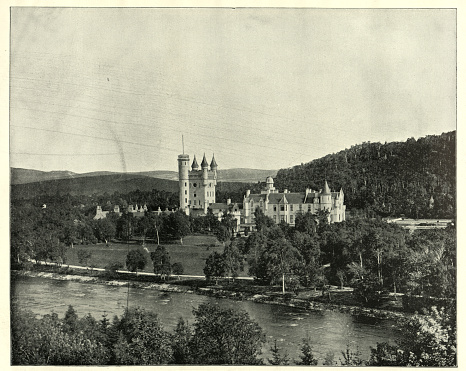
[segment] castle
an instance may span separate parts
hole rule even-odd
[[[308,212],[315,214],[321,211],[328,211],[328,223],[340,222],[345,220],[346,207],[344,204],[344,194],[342,189],[338,192],[331,192],[326,180],[323,190],[316,191],[308,188],[303,192],[289,192],[286,188],[283,192],[279,192],[274,186],[273,179],[269,176],[266,180],[266,188],[259,194],[251,194],[249,189],[243,199],[242,224],[250,226],[254,224],[254,212],[258,208],[267,216],[271,218],[276,223],[285,222],[293,226],[295,225],[296,215]]]
[[[215,203],[215,189],[217,182],[217,164],[213,155],[209,170],[209,166],[204,153],[200,171],[195,155],[191,167],[191,172],[189,169],[189,155],[183,154],[178,156],[180,210],[183,210],[187,215],[192,214],[196,215],[201,214],[206,214],[210,205]]]
[[[200,171],[195,155],[191,166],[189,155],[183,154],[178,156],[180,209],[188,215],[206,215],[209,208],[220,220],[224,212],[230,212],[233,216],[237,223],[237,231],[247,229],[253,229],[255,225],[254,214],[255,210],[259,209],[276,223],[285,222],[294,227],[297,214],[309,212],[314,214],[324,210],[328,212],[328,221],[331,223],[344,221],[346,209],[343,190],[336,192],[331,191],[326,180],[323,189],[318,191],[307,189],[303,192],[289,192],[285,189],[282,193],[274,187],[272,176],[266,179],[266,188],[259,194],[251,194],[249,190],[247,191],[242,204],[231,204],[230,199],[225,203],[215,203],[215,190],[217,183],[217,165],[214,155],[209,166],[204,153]]]

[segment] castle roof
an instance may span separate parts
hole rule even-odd
[[[306,198],[306,193],[290,192],[284,193],[270,193],[267,195],[266,193],[256,194],[251,194],[245,199],[248,201],[252,200],[254,203],[258,203],[262,200],[264,203],[267,198],[270,204],[282,204],[286,203],[291,204],[305,204],[314,203],[315,198],[318,198],[325,193],[312,192],[308,193]],[[340,192],[330,192],[328,193],[332,198],[337,198],[340,196]]]
[[[304,193],[293,193],[287,192],[289,193],[268,193],[268,200],[270,204],[277,204],[282,203],[297,204],[304,203],[305,195]],[[250,200],[252,199],[254,203],[259,203],[262,198],[262,202],[267,198],[267,194],[250,194],[248,198]]]
[[[217,169],[217,164],[215,160],[214,155],[213,154],[212,160],[210,166],[211,170]]]
[[[201,168],[205,168],[208,167],[208,163],[205,156],[205,152],[203,158],[201,165]]]
[[[197,162],[195,154],[194,157],[192,165],[192,170],[196,170],[200,167],[199,166]]]
[[[327,195],[331,194],[331,193],[330,189],[326,180],[325,181],[324,189],[321,194],[323,195]]]

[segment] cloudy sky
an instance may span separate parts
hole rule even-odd
[[[395,141],[456,130],[456,11],[449,9],[192,9],[132,8],[30,8],[11,9],[10,78],[10,165],[14,167],[82,172],[105,170],[120,171],[176,170],[184,134],[185,153],[199,157],[215,155],[219,168],[239,167],[277,169],[300,164],[366,141],[376,142]]]

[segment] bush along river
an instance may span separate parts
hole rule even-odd
[[[357,314],[353,311],[326,310],[322,308],[306,309],[297,307],[256,302],[252,300],[233,300],[206,295],[196,295],[192,290],[166,285],[130,284],[129,295],[126,281],[110,281],[105,284],[86,282],[90,277],[66,276],[56,279],[58,275],[31,273],[29,274],[14,274],[11,283],[11,304],[19,308],[29,310],[38,315],[43,315],[55,312],[62,319],[69,305],[72,305],[80,317],[89,313],[98,320],[107,315],[110,320],[116,315],[121,316],[128,303],[130,307],[140,307],[157,313],[166,330],[172,331],[181,316],[191,324],[195,321],[192,310],[202,303],[216,303],[222,307],[245,310],[253,320],[259,324],[267,335],[268,342],[263,349],[263,358],[271,358],[270,349],[275,339],[282,352],[287,351],[291,359],[298,359],[303,338],[309,336],[315,356],[322,360],[328,352],[334,352],[336,361],[342,357],[341,353],[349,346],[352,351],[359,350],[363,359],[369,359],[370,347],[375,347],[378,342],[394,342],[398,336],[395,320],[374,318],[369,310],[366,314]]]

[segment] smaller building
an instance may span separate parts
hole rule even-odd
[[[128,213],[132,213],[134,217],[143,217],[148,210],[148,208],[146,204],[137,206],[137,203],[134,207],[132,204],[128,206],[127,211]],[[104,211],[101,206],[97,206],[96,209],[96,214],[93,219],[95,220],[102,219],[106,218],[107,216],[111,211]],[[117,215],[118,217],[122,215],[119,205],[115,205],[113,209],[113,213]],[[153,212],[159,215],[162,213],[162,212],[159,207],[157,211]],[[170,212],[174,212],[173,210],[169,211],[167,208],[166,212]]]
[[[236,203],[232,203],[229,198],[226,203],[213,203],[209,205],[209,209],[212,210],[213,215],[217,217],[220,222],[224,214],[227,213],[231,214],[232,217],[236,222],[235,232],[240,232],[240,226],[242,209],[242,205]]]

